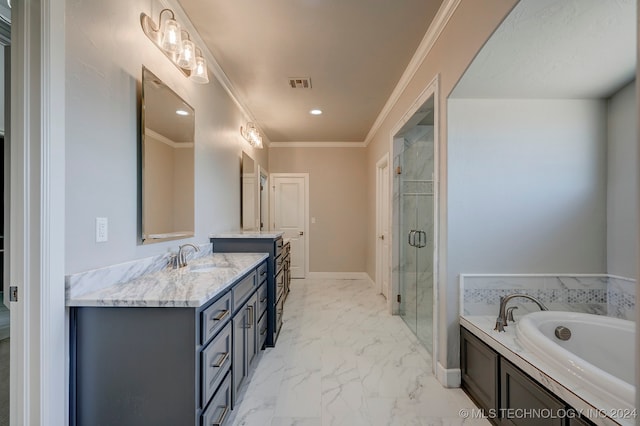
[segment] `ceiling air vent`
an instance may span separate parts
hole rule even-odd
[[[311,82],[310,78],[306,77],[302,78],[289,78],[289,83],[291,88],[296,89],[310,89],[311,87]]]

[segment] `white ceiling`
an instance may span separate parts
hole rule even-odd
[[[363,142],[424,36],[443,0],[179,0],[183,8],[232,84],[242,104],[246,106],[270,141],[275,142]],[[288,82],[289,77],[310,77],[313,89],[291,89]],[[318,107],[325,112],[320,116],[311,116],[308,111]]]
[[[475,59],[453,92],[451,97],[466,98],[607,98],[634,78],[636,63],[636,0],[521,0],[489,40]]]

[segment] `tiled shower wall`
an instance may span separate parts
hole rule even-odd
[[[635,321],[635,291],[636,281],[628,278],[606,275],[482,275],[462,274],[460,278],[460,314],[465,315],[497,315],[501,296],[513,293],[523,293],[537,298],[551,310],[556,310],[591,313]],[[539,310],[536,305],[521,298],[515,316]]]

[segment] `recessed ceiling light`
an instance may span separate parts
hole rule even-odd
[[[313,109],[309,111],[310,114],[315,115],[321,115],[323,113],[322,110],[318,109]]]
[[[178,115],[185,116],[189,115],[189,112],[185,110],[179,109],[180,110],[176,110],[176,114]]]

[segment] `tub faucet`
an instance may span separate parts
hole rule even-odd
[[[547,311],[548,309],[545,305],[535,298],[526,294],[515,293],[500,298],[500,303],[499,314],[496,320],[495,331],[504,332],[504,327],[507,326],[507,322],[506,305],[511,299],[519,297],[528,299],[537,304],[541,311]]]
[[[186,254],[184,249],[187,247],[191,247],[196,251],[194,252],[199,252],[200,250],[196,245],[189,243],[179,246],[178,257],[177,262],[178,260],[178,265],[180,268],[188,266],[187,265],[187,261]]]

